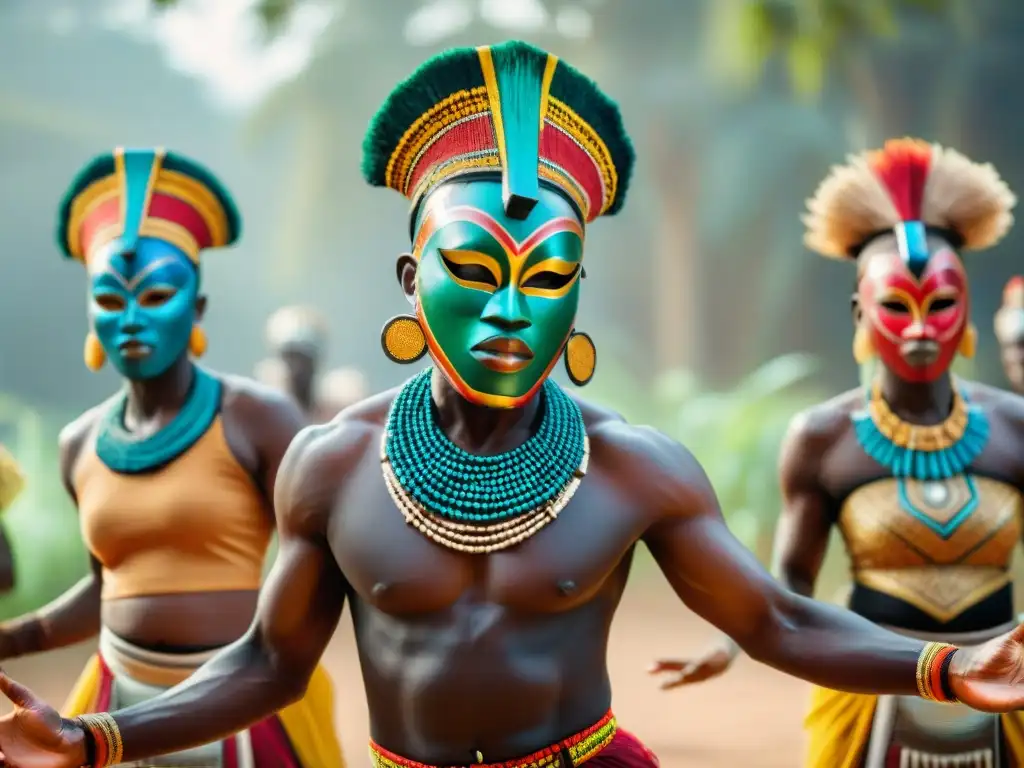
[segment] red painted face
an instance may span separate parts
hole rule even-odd
[[[871,254],[858,284],[858,296],[873,345],[883,364],[901,379],[912,382],[933,381],[947,371],[952,362],[968,324],[969,306],[967,276],[959,257],[946,245],[932,253],[920,278],[914,276],[895,248]]]

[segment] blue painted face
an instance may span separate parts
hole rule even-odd
[[[165,241],[151,238],[140,238],[133,257],[127,259],[116,240],[90,257],[88,267],[90,282],[89,316],[93,330],[114,367],[125,377],[134,380],[152,379],[168,370],[183,354],[187,354],[191,330],[195,322],[199,280],[196,267],[183,252]]]

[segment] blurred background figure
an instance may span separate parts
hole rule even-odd
[[[15,571],[13,554],[11,546],[3,516],[23,490],[25,485],[25,477],[19,464],[5,447],[0,443],[0,593],[5,593],[11,590],[15,584]]]
[[[320,421],[327,421],[334,418],[340,411],[364,399],[370,395],[369,384],[364,374],[355,368],[341,367],[330,370],[321,378],[318,387],[317,405]]]
[[[327,325],[322,315],[310,307],[294,305],[282,307],[272,314],[266,323],[265,334],[271,357],[257,364],[256,378],[289,394],[311,418],[318,419],[318,409],[315,401],[317,377],[327,339]]]
[[[1002,303],[995,317],[995,334],[999,344],[1001,360],[1005,376],[1015,391],[1024,394],[1024,277],[1014,276],[1007,283],[1004,289]]]

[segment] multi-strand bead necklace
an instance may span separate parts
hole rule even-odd
[[[537,432],[517,448],[499,455],[475,456],[455,445],[436,424],[431,398],[431,368],[410,379],[394,400],[382,442],[381,461],[388,490],[407,522],[433,541],[452,549],[469,553],[488,553],[511,547],[529,538],[558,517],[575,492],[587,470],[589,446],[582,415],[576,403],[553,381],[545,381],[542,391],[542,420]]]

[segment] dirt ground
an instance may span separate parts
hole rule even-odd
[[[654,578],[630,585],[616,620],[609,651],[615,710],[620,722],[643,739],[660,757],[663,768],[793,768],[798,765],[802,741],[800,724],[807,697],[806,685],[742,658],[728,675],[708,684],[663,694],[644,670],[655,656],[676,655],[699,648],[711,634],[704,624],[683,609],[661,579]],[[336,683],[338,707],[338,727],[351,768],[367,765],[366,750],[367,731],[365,703],[347,615],[324,660]],[[85,646],[5,664],[6,671],[54,703],[62,702],[91,649]]]

